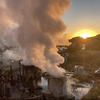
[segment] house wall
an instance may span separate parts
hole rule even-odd
[[[48,90],[56,97],[68,96],[67,95],[67,80],[62,78],[49,78],[48,81]]]

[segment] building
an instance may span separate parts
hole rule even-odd
[[[40,68],[39,70],[39,68],[32,65],[22,65],[22,78],[24,85],[24,86],[28,88],[30,92],[34,92],[34,90],[35,90],[40,86],[38,84],[41,80],[42,72]]]
[[[50,93],[51,91],[51,94],[55,97],[67,97],[67,81],[66,77],[57,78],[50,76],[48,76],[48,89]]]

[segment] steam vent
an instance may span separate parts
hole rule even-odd
[[[0,100],[100,100],[100,35],[100,31],[99,26],[100,28],[100,0],[0,0]]]

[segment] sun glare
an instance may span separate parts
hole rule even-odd
[[[81,30],[77,32],[74,36],[77,37],[75,36],[79,36],[85,39],[89,37],[91,37],[97,35],[97,33],[93,31],[88,29],[83,29],[85,30]]]
[[[80,36],[81,37],[85,39],[92,36],[91,35],[90,33],[81,33]]]

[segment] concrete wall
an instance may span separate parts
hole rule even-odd
[[[68,96],[67,95],[67,80],[63,78],[52,78],[52,77],[48,79],[48,90],[56,97]]]

